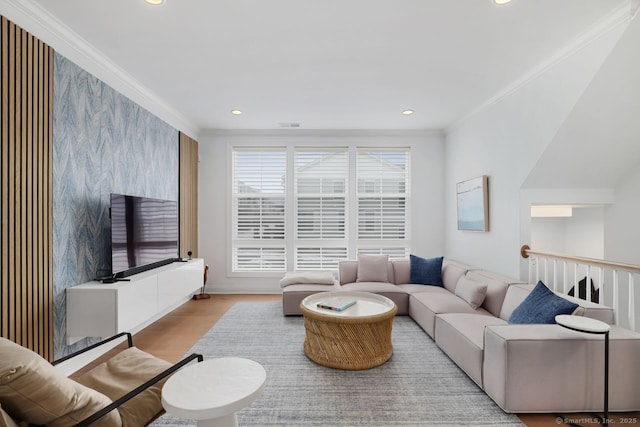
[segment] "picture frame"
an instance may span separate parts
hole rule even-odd
[[[457,218],[458,230],[466,231],[489,232],[489,226],[488,189],[488,175],[483,175],[478,177],[463,181],[456,184],[457,206]]]

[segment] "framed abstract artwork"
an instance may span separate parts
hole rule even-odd
[[[481,176],[457,183],[456,187],[457,197],[457,218],[458,230],[471,231],[478,231],[485,232],[489,231],[488,192],[488,178],[485,174]]]

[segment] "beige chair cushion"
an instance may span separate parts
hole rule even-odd
[[[132,346],[105,362],[79,377],[77,381],[86,386],[99,391],[113,400],[116,400],[173,365],[168,362],[157,358]],[[151,387],[118,408],[124,427],[137,427],[144,426],[164,412],[161,403],[161,389],[166,379]]]
[[[0,407],[0,427],[18,427],[18,426],[12,418],[2,409],[1,404]]]
[[[108,397],[96,391],[79,384],[63,375],[44,359],[34,352],[4,338],[0,338],[0,400],[4,408],[17,419],[33,424],[41,424],[50,427],[68,426],[79,422],[112,402]],[[123,424],[117,411],[113,411],[92,425],[103,427],[119,427]]]

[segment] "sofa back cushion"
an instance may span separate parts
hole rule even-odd
[[[108,397],[96,391],[82,385],[64,376],[49,363],[36,353],[4,338],[0,338],[0,400],[4,408],[15,417],[28,423],[56,427],[73,425],[112,403]],[[122,423],[118,410],[114,410],[94,423],[95,427],[120,427]]]
[[[442,267],[442,281],[445,288],[452,293],[454,293],[459,280],[464,274],[472,268],[458,262],[444,259]]]
[[[348,283],[352,283],[356,282],[357,278],[357,261],[353,260],[343,260],[338,262],[338,275],[340,285]]]
[[[358,261],[354,260],[342,260],[338,262],[338,276],[339,284],[342,285],[349,283],[354,283],[358,281]],[[387,281],[390,283],[396,283],[394,279],[394,268],[392,262],[388,260],[387,265]]]
[[[404,284],[410,284],[410,260],[392,260],[394,276],[394,283],[399,285]]]
[[[444,259],[442,263],[442,272],[441,277],[445,288],[452,293],[454,293],[458,281],[466,272],[477,268],[449,259]],[[394,283],[399,285],[404,284],[411,284],[410,275],[410,260],[405,259],[401,260],[392,260],[395,280]]]
[[[509,287],[505,296],[504,302],[501,309],[499,317],[504,320],[507,321],[516,307],[518,307],[522,302],[526,298],[533,288],[533,285],[514,285]]]
[[[468,279],[487,284],[487,292],[482,307],[497,317],[499,317],[506,293],[510,285],[509,280],[505,280],[505,277],[483,270],[474,270],[466,273],[465,277]]]

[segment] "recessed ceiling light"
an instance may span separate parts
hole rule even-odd
[[[231,112],[231,114],[236,115],[241,115],[244,113],[240,110],[236,109],[232,109]]]
[[[495,4],[500,5],[505,4],[510,2],[512,0],[493,0]]]
[[[160,5],[164,3],[164,0],[145,0],[148,4],[155,5]]]
[[[403,110],[402,113],[404,115],[410,115],[414,114],[414,110],[410,109],[405,109],[407,110]]]

